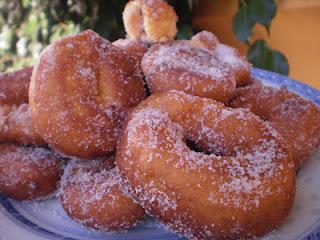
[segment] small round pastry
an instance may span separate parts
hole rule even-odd
[[[144,210],[128,196],[124,194],[123,184],[118,169],[113,166],[109,159],[105,160],[92,160],[88,161],[74,160],[70,161],[66,168],[62,179],[60,195],[60,199],[63,207],[67,214],[74,220],[88,227],[104,231],[115,231],[128,229],[138,223],[144,216]]]
[[[30,112],[29,105],[25,103],[18,106],[12,105],[11,106],[7,105],[0,106],[0,142],[16,142],[22,144],[46,145],[45,141],[42,138],[35,130],[33,122],[31,116]]]
[[[149,87],[152,93],[173,90],[179,90],[197,96],[209,98],[223,102],[228,102],[233,95],[236,87],[236,84],[233,71],[228,64],[218,63],[216,59],[209,51],[196,47],[194,47],[184,41],[174,41],[166,43],[153,45],[144,56],[141,63],[141,67],[142,69]]]
[[[28,93],[29,85],[32,73],[33,67],[25,67],[23,69],[11,72],[0,73],[0,104],[18,105],[22,103],[28,103]]]
[[[284,139],[291,153],[297,169],[303,166],[319,146],[320,142],[320,108],[312,102],[297,95],[289,91],[285,88],[276,88],[263,85],[261,82],[257,81],[253,84],[242,88],[237,89],[235,98],[230,103],[230,107],[241,108],[247,108],[262,118],[271,122],[272,125]]]
[[[64,154],[88,159],[101,156],[114,150],[120,127],[127,110],[137,104],[145,98],[144,85],[141,72],[134,60],[121,49],[117,48],[94,32],[89,30],[77,34],[62,38],[45,48],[33,72],[29,93],[31,113],[35,128],[42,138],[55,150]]]
[[[140,66],[141,61],[143,56],[147,51],[148,49],[148,45],[140,41],[128,39],[119,39],[115,41],[112,44],[126,51],[128,54],[129,55],[134,58],[139,66]]]
[[[140,104],[128,115],[117,148],[116,163],[122,174],[128,181],[132,190],[132,194],[145,210],[149,214],[158,218],[176,232],[185,236],[189,239],[242,239],[261,235],[277,227],[284,221],[293,205],[295,193],[295,170],[293,161],[288,153],[282,139],[272,127],[257,116],[247,110],[227,108],[222,104],[210,99],[196,97],[180,92],[170,91],[152,95]],[[192,151],[190,142],[198,147]],[[200,148],[205,152],[198,152]]]
[[[19,200],[39,200],[50,197],[57,189],[62,171],[63,159],[48,149],[36,147],[26,147],[10,143],[12,144],[0,144],[0,192],[9,197]]]
[[[160,42],[164,42],[169,40],[173,40],[177,32],[176,21],[177,23],[178,18],[173,8],[164,1],[162,0],[134,0],[128,2],[125,7],[123,14],[123,20],[125,29],[127,34],[130,39],[144,41],[153,43]]]
[[[223,44],[219,43],[218,38],[212,33],[207,31],[203,31],[199,33],[192,37],[191,41],[191,45],[205,49],[210,50],[219,63],[225,63],[229,64],[231,68],[234,72],[236,81],[238,86],[243,86],[252,83],[250,74],[252,66],[246,59],[247,58],[236,49],[230,46]]]
[[[193,36],[190,41],[190,45],[191,44],[196,47],[202,48],[208,50],[212,50],[216,48],[216,46],[220,44],[220,43],[217,37],[212,33],[208,31],[201,31]]]

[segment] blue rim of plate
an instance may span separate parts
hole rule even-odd
[[[286,86],[289,90],[294,92],[315,103],[320,106],[320,91],[313,88],[305,84],[282,75],[264,70],[254,68],[252,71],[252,77],[262,81],[267,84],[270,84],[274,86]],[[75,238],[67,237],[61,235],[48,230],[34,223],[19,213],[15,207],[12,204],[9,199],[4,196],[0,194],[0,203],[6,211],[10,218],[16,222],[21,223],[26,229],[30,230],[38,235],[48,237],[52,239],[67,240],[76,240]],[[298,237],[296,240],[320,240],[320,218],[316,223]],[[176,239],[180,237],[174,237],[171,239]]]

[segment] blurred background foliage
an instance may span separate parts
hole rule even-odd
[[[122,12],[127,0],[13,0],[0,0],[0,71],[8,71],[21,68],[23,66],[29,66],[33,64],[44,47],[54,41],[59,37],[78,32],[88,28],[92,29],[111,41],[125,37],[125,33],[122,20]],[[255,23],[261,21],[269,28],[276,11],[276,7],[273,0],[239,0],[239,10],[234,19],[233,30],[238,38],[251,46],[248,57],[255,66],[288,74],[288,65],[284,56],[280,52],[273,53],[262,39],[257,43],[250,42],[251,30]],[[175,9],[179,17],[178,27],[179,31],[177,37],[179,39],[188,39],[196,32],[201,31],[197,27],[192,25],[192,17],[199,0],[167,0]],[[258,4],[262,1],[265,5]],[[279,58],[274,60],[274,56]]]

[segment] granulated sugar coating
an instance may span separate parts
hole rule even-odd
[[[124,51],[114,46],[109,42],[90,30],[78,34],[62,38],[45,48],[40,57],[39,61],[34,69],[29,91],[31,112],[36,129],[49,145],[63,154],[76,156],[82,158],[92,158],[102,156],[114,149],[121,124],[127,110],[135,105],[145,98],[142,75],[137,65]]]
[[[126,230],[138,223],[144,216],[144,210],[127,195],[123,192],[125,187],[120,175],[118,169],[113,166],[113,158],[105,160],[94,160],[86,161],[74,159],[70,161],[66,168],[61,182],[60,199],[63,207],[69,216],[76,221],[88,227],[104,231]]]
[[[236,95],[230,104],[233,107],[238,107],[247,108],[264,119],[268,120],[284,139],[291,153],[297,169],[304,165],[318,147],[320,143],[320,109],[314,103],[288,91],[286,88],[275,88],[263,85],[262,83],[258,81],[251,85],[243,88],[237,88]]]
[[[160,218],[167,225],[175,231],[191,239],[240,239],[263,234],[280,225],[289,213],[293,203],[295,192],[295,170],[293,161],[289,156],[281,138],[271,126],[247,110],[226,108],[224,105],[213,100],[195,97],[181,92],[171,91],[153,95],[143,102],[129,114],[117,149],[116,164],[130,184],[132,194],[150,215]],[[185,142],[189,140],[209,154],[191,150]]]
[[[54,193],[57,189],[62,169],[63,159],[48,149],[36,147],[24,147],[12,143],[0,144],[0,192],[6,195],[6,196],[20,200],[36,200],[45,198]]]
[[[115,46],[120,48],[124,50],[135,60],[139,68],[140,66],[140,65],[143,55],[147,52],[148,48],[148,45],[145,43],[140,41],[127,39],[119,39],[111,43]]]
[[[4,105],[0,106],[0,142],[16,142],[22,144],[24,144],[47,145],[42,138],[35,130],[30,111],[29,106],[26,102],[18,106],[14,105]]]
[[[228,64],[219,63],[213,55],[208,51],[192,46],[184,41],[176,41],[163,44],[153,45],[145,55],[142,60],[141,66],[147,82],[150,88],[152,93],[170,90],[178,90],[198,96],[211,98],[219,101],[226,102],[231,98],[235,90],[236,84],[233,72]]]
[[[245,56],[236,49],[230,46],[223,44],[219,43],[219,41],[216,36],[212,33],[207,31],[201,31],[192,37],[191,41],[188,42],[193,46],[202,48],[207,50],[211,52],[218,62],[228,64],[231,68],[235,77],[238,86],[242,86],[247,85],[251,83],[251,79],[250,74],[252,66],[247,60]]]
[[[34,67],[26,67],[16,71],[10,72],[0,73],[0,104],[3,104],[18,105],[22,103],[28,103],[28,93],[29,85],[33,68]]]

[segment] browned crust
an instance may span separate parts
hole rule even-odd
[[[39,61],[34,70],[30,86],[29,97],[32,116],[36,129],[50,146],[62,153],[88,159],[102,156],[114,150],[118,132],[127,109],[134,106],[145,98],[145,93],[142,76],[138,67],[126,53],[92,31],[88,30],[81,33],[61,39],[46,48],[42,53]]]
[[[237,89],[234,99],[231,101],[230,106],[238,108],[247,108],[262,118],[271,122],[274,127],[283,137],[293,157],[297,169],[301,167],[309,160],[311,156],[318,147],[320,143],[320,111],[319,107],[310,101],[303,98],[289,91],[285,88],[275,88],[263,85],[261,82],[257,81],[255,83],[246,87],[240,88]]]
[[[273,171],[280,171],[278,175],[269,178],[262,175],[258,178],[262,181],[258,186],[270,193],[261,198],[259,205],[248,211],[241,207],[235,207],[227,202],[229,197],[237,195],[236,191],[232,193],[226,198],[222,197],[223,202],[213,203],[208,200],[208,192],[214,192],[217,199],[221,194],[218,190],[219,184],[224,185],[218,179],[228,179],[227,171],[217,167],[215,171],[205,168],[198,169],[178,167],[179,162],[175,162],[177,152],[170,154],[168,149],[176,143],[172,130],[168,121],[154,126],[154,130],[148,132],[149,127],[140,122],[152,121],[152,119],[143,120],[135,119],[135,115],[141,113],[149,108],[154,109],[159,109],[169,114],[171,120],[186,129],[185,123],[194,121],[190,118],[192,112],[196,114],[201,104],[211,104],[223,110],[223,105],[208,99],[201,99],[189,96],[190,102],[183,97],[183,101],[174,102],[171,97],[184,94],[170,91],[169,93],[156,93],[144,101],[129,114],[123,128],[117,149],[116,163],[122,173],[128,180],[131,186],[133,195],[145,209],[147,213],[160,219],[175,231],[192,239],[244,239],[263,234],[279,226],[287,216],[293,204],[295,193],[295,172],[292,161],[281,138],[272,135],[270,141],[275,141],[279,151],[284,153],[286,157],[276,156],[272,161],[276,165]],[[226,151],[222,154],[227,154],[225,160],[233,154],[231,150],[235,147],[249,150],[257,140],[271,134],[271,130],[261,130],[267,126],[260,119],[249,112],[243,112],[248,119],[241,123],[235,119],[228,123],[226,119],[222,122],[204,115],[204,122],[213,121],[219,124],[221,132],[225,137],[226,141],[222,140],[220,144],[229,144],[230,152]],[[152,131],[159,131],[159,137],[164,137],[159,146],[148,142],[149,137],[153,140]],[[240,193],[239,197],[247,204],[254,198],[255,191],[248,193]],[[192,130],[197,131],[197,127],[192,127],[185,136],[198,138]],[[211,147],[208,142],[200,141],[202,147]],[[180,159],[186,166],[191,159]],[[209,179],[214,179],[218,181],[214,187]],[[248,136],[244,142],[240,145],[242,136]],[[142,126],[132,125],[132,122],[138,123]],[[129,145],[129,124],[131,141]],[[213,163],[219,165],[219,158]],[[218,150],[214,146],[210,152]],[[139,147],[139,140],[144,147]],[[134,131],[138,135],[131,135]],[[236,110],[240,113],[244,110]],[[247,125],[243,129],[242,124]],[[148,188],[152,182],[152,188]],[[209,115],[214,116],[215,112]]]
[[[0,144],[0,192],[9,197],[19,200],[36,200],[48,197],[56,191],[58,187],[58,183],[62,172],[63,159],[50,151],[50,150],[41,148],[20,146],[16,144]]]
[[[18,105],[22,103],[28,103],[28,93],[29,85],[31,78],[33,67],[26,67],[22,69],[12,72],[10,72],[0,73],[0,104]]]

